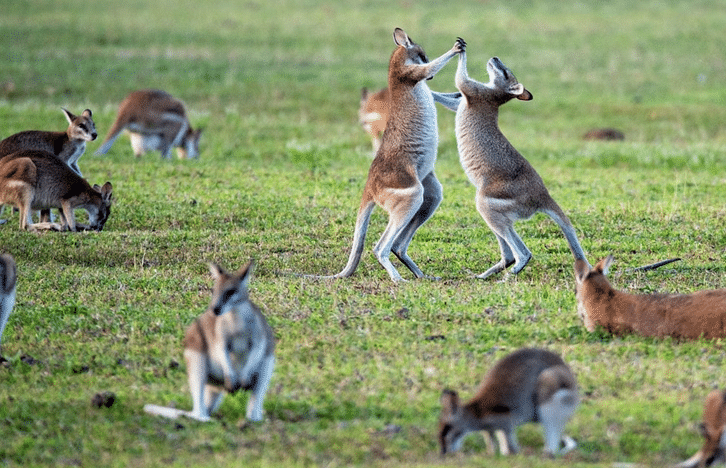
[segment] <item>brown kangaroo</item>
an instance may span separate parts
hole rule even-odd
[[[578,313],[588,331],[593,332],[598,325],[613,334],[635,333],[644,336],[662,337],[669,336],[676,338],[695,339],[702,337],[708,339],[726,336],[726,289],[700,291],[689,294],[631,294],[613,289],[606,276],[613,259],[611,254],[591,268],[584,260],[577,260],[574,265],[576,282],[576,294]]]
[[[433,96],[425,81],[432,78],[453,57],[464,50],[466,44],[458,39],[452,49],[430,63],[423,49],[412,41],[402,29],[396,28],[393,35],[396,47],[390,59],[388,77],[390,96],[390,113],[381,145],[370,167],[356,222],[353,244],[347,265],[343,270],[331,278],[350,277],[359,263],[372,210],[377,204],[388,212],[389,220],[385,231],[373,250],[376,257],[394,282],[404,280],[388,258],[392,252],[407,266],[416,277],[421,278],[425,275],[407,254],[407,248],[417,229],[429,219],[442,200],[442,188],[434,173],[438,142],[437,114]]]

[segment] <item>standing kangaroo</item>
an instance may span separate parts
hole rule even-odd
[[[465,404],[461,405],[457,392],[444,390],[441,397],[442,410],[439,421],[439,440],[442,455],[460,449],[465,435],[473,431],[504,432],[504,437],[499,439],[499,448],[502,455],[516,453],[519,449],[515,431],[518,425],[528,422],[539,422],[543,425],[545,443],[544,450],[551,455],[563,454],[576,447],[575,440],[563,435],[563,429],[578,405],[579,399],[575,376],[559,356],[546,350],[525,348],[512,353],[495,364],[486,375],[475,396]]]
[[[17,277],[16,270],[16,264],[13,257],[7,253],[0,256],[0,362],[4,361],[2,354],[2,336],[15,303],[16,287],[16,281]]]
[[[0,141],[0,158],[22,150],[39,150],[52,153],[62,160],[78,175],[83,176],[77,164],[79,158],[84,154],[87,142],[97,139],[97,134],[91,110],[87,109],[77,116],[62,107],[64,115],[70,124],[65,132],[43,131],[30,130],[14,134]]]
[[[100,154],[106,154],[122,131],[125,129],[130,133],[132,149],[138,158],[148,151],[160,150],[162,158],[171,159],[171,149],[177,146],[179,158],[197,158],[199,154],[198,144],[202,129],[193,130],[187,118],[183,102],[160,90],[141,90],[130,93],[120,104],[117,116],[103,143],[95,153]]]
[[[390,59],[388,75],[389,101],[389,116],[381,145],[370,167],[356,221],[353,243],[348,262],[344,269],[332,278],[348,277],[353,274],[360,260],[371,213],[376,204],[388,212],[389,220],[385,231],[373,250],[379,262],[387,271],[394,282],[404,280],[389,259],[392,251],[419,279],[425,275],[407,254],[407,248],[417,229],[430,218],[442,200],[442,187],[434,173],[438,142],[437,114],[433,96],[425,81],[432,78],[453,57],[464,50],[466,44],[458,39],[452,49],[430,63],[423,49],[412,41],[402,29],[396,28],[393,34],[394,41],[397,46]]]
[[[528,161],[516,150],[502,133],[498,125],[498,115],[499,107],[514,98],[527,101],[532,99],[532,95],[497,57],[490,59],[487,64],[490,83],[482,83],[469,78],[466,65],[466,53],[461,52],[455,79],[456,86],[463,95],[456,114],[455,129],[461,164],[469,179],[476,188],[476,208],[497,238],[502,260],[477,277],[486,278],[512,265],[511,274],[518,274],[533,256],[513,227],[515,221],[529,218],[539,211],[546,213],[560,226],[575,258],[585,260],[585,255],[578,240],[575,230],[567,217],[550,195],[541,178]]]
[[[584,260],[577,260],[574,265],[576,284],[576,296],[578,313],[588,331],[593,332],[598,325],[613,334],[635,333],[644,336],[660,337],[669,336],[676,338],[696,339],[701,338],[709,339],[726,337],[726,289],[700,291],[689,294],[631,294],[615,290],[610,284],[606,276],[613,259],[611,255],[599,261],[592,269]]]
[[[703,421],[700,425],[701,433],[704,439],[704,443],[701,449],[689,459],[675,466],[675,468],[689,468],[713,466],[717,464],[726,462],[726,391],[716,390],[712,390],[708,395],[705,402],[703,416]]]
[[[190,325],[183,341],[188,380],[193,402],[193,412],[151,405],[144,406],[146,412],[172,418],[182,415],[206,422],[223,401],[224,392],[233,393],[241,389],[251,391],[247,407],[246,417],[255,422],[263,419],[263,403],[273,371],[275,362],[274,350],[275,344],[273,333],[267,321],[256,305],[249,299],[248,286],[252,268],[251,261],[235,274],[230,274],[216,264],[210,265],[210,270],[215,282],[211,303],[205,312]]]
[[[95,185],[91,187],[88,182],[72,170],[62,161],[50,152],[36,150],[25,150],[0,158],[0,204],[11,204],[20,210],[20,229],[35,230],[40,229],[77,230],[74,213],[74,209],[81,208],[88,212],[89,222],[88,229],[101,231],[109,216],[112,199],[112,186],[109,181],[102,187]],[[31,210],[43,210],[57,208],[63,211],[63,225],[48,222],[33,224],[31,217]]]

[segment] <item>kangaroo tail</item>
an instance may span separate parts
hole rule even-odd
[[[371,214],[375,206],[375,202],[369,197],[364,197],[361,203],[358,213],[356,221],[353,243],[347,264],[341,272],[332,277],[337,278],[350,277],[354,272],[358,265],[364,248],[364,244]]]
[[[162,416],[171,419],[176,419],[180,416],[188,416],[190,412],[174,408],[166,407],[151,404],[147,404],[143,407],[145,412],[153,415]]]
[[[568,218],[555,203],[554,206],[544,210],[542,210],[557,223],[561,229],[568,243],[570,249],[576,261],[577,260],[583,259],[587,262],[586,256],[580,244],[575,230]]]
[[[117,120],[113,123],[111,128],[104,141],[101,145],[96,151],[95,154],[106,154],[124,129],[126,125],[121,123],[117,117]]]

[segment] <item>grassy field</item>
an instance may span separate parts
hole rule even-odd
[[[204,127],[199,161],[162,161],[155,153],[136,160],[124,136],[104,158],[93,154],[101,141],[92,142],[79,164],[91,183],[114,183],[115,206],[103,233],[33,233],[19,232],[17,214],[0,228],[0,250],[16,256],[19,272],[16,307],[2,340],[8,366],[0,366],[0,466],[486,466],[499,467],[609,466],[620,462],[664,467],[692,455],[702,442],[695,428],[708,390],[725,386],[725,340],[687,342],[587,334],[576,314],[572,257],[557,226],[542,214],[517,226],[535,257],[521,274],[505,282],[473,278],[498,260],[497,242],[474,208],[474,191],[459,166],[451,112],[439,108],[440,147],[437,174],[444,187],[444,200],[434,217],[416,234],[409,251],[424,272],[443,279],[393,284],[367,248],[354,278],[320,282],[287,273],[335,274],[346,263],[358,204],[371,158],[370,141],[356,122],[360,87],[384,87],[394,27],[403,27],[433,58],[450,49],[457,35],[468,41],[469,75],[485,81],[485,60],[498,55],[534,95],[534,101],[508,103],[500,115],[502,130],[535,167],[575,225],[591,263],[611,253],[617,258],[610,278],[616,287],[633,292],[681,291],[726,287],[726,124],[726,58],[723,47],[726,13],[720,1],[445,2],[323,1],[232,2],[44,1],[8,0],[0,16],[0,138],[25,129],[65,129],[61,105],[76,113],[91,108],[101,139],[113,121],[118,104],[131,89],[163,88],[186,102],[193,125]],[[266,314],[278,340],[277,365],[266,403],[266,421],[244,425],[245,394],[226,398],[214,422],[170,421],[143,414],[144,403],[191,407],[181,349],[183,330],[209,303],[211,281],[206,264],[212,260],[235,269],[251,257],[257,261],[250,293]],[[566,428],[580,446],[559,461],[542,460],[540,427],[528,424],[518,431],[523,453],[511,458],[487,457],[481,437],[469,437],[461,453],[441,459],[435,437],[441,390],[449,386],[468,398],[494,361],[522,346],[545,347],[562,354],[578,376],[583,402]],[[616,127],[627,135],[624,142],[584,142],[580,136],[594,127]],[[455,60],[429,84],[436,91],[452,91]],[[672,256],[683,260],[648,274],[626,270]],[[114,391],[117,402],[107,410],[90,407],[91,397],[101,391]],[[371,222],[368,245],[380,236],[386,221],[378,209]]]

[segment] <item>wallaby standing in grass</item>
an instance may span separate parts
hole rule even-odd
[[[17,273],[16,272],[16,264],[13,257],[7,253],[0,256],[0,362],[4,361],[2,354],[2,336],[15,303]]]
[[[544,452],[552,455],[563,454],[576,447],[575,440],[563,435],[564,427],[579,403],[576,379],[570,369],[558,355],[545,350],[524,348],[510,354],[495,364],[486,375],[475,396],[465,404],[461,405],[457,392],[444,390],[441,397],[442,409],[439,421],[439,440],[442,455],[460,449],[465,435],[473,431],[504,432],[505,437],[499,441],[501,455],[516,453],[519,449],[515,431],[518,425],[528,422],[539,422],[543,425],[545,443]]]
[[[496,236],[502,260],[477,277],[486,278],[512,265],[511,274],[518,274],[533,256],[513,227],[515,221],[529,218],[539,211],[546,213],[560,226],[575,258],[587,261],[575,231],[568,218],[549,194],[541,178],[528,161],[511,145],[498,126],[498,115],[499,107],[514,98],[526,101],[532,99],[532,95],[496,56],[486,63],[490,81],[485,84],[469,78],[466,65],[466,52],[461,52],[455,79],[456,86],[463,95],[456,114],[455,129],[460,161],[469,179],[476,188],[476,208]]]
[[[109,181],[102,187],[95,185],[91,187],[89,183],[53,154],[45,151],[31,150],[23,150],[4,157],[0,160],[0,204],[11,204],[20,210],[20,228],[29,230],[50,229],[77,231],[73,209],[82,208],[88,212],[89,222],[88,229],[101,231],[109,216],[112,199],[112,186]],[[30,210],[43,210],[55,207],[63,211],[63,225],[48,222],[33,224]]]
[[[241,389],[251,391],[247,407],[246,417],[255,422],[263,419],[263,403],[273,371],[275,362],[274,350],[275,344],[273,333],[267,321],[256,305],[249,299],[248,288],[253,262],[249,262],[233,275],[215,264],[210,265],[210,270],[215,282],[212,299],[209,307],[187,330],[183,343],[189,385],[193,401],[193,412],[152,405],[144,406],[147,412],[173,418],[182,415],[206,422],[223,401],[224,392],[233,393]]]
[[[122,131],[125,129],[130,133],[132,149],[138,158],[148,151],[160,150],[162,158],[171,159],[171,149],[177,146],[179,159],[197,158],[199,154],[198,144],[202,129],[193,130],[187,118],[183,102],[160,90],[141,90],[130,93],[120,104],[118,114],[97,154],[106,154]]]
[[[574,265],[576,284],[576,294],[578,313],[588,331],[593,332],[598,325],[613,334],[635,333],[644,336],[660,337],[669,336],[676,338],[696,339],[701,338],[709,339],[726,337],[726,289],[700,291],[689,294],[631,294],[615,290],[605,276],[613,260],[613,256],[609,255],[591,268],[584,260],[577,260]]]
[[[359,122],[371,137],[374,153],[380,148],[382,136],[385,130],[389,114],[389,94],[388,87],[374,93],[370,93],[367,88],[362,88],[359,112]],[[442,93],[431,91],[435,102],[438,102],[452,111],[456,112],[461,93]]]
[[[14,134],[0,141],[0,158],[22,150],[42,150],[53,154],[64,162],[78,175],[83,176],[78,166],[78,159],[84,154],[87,142],[97,139],[97,133],[91,110],[86,108],[78,117],[62,107],[64,114],[70,125],[65,132],[43,131],[30,130]]]
[[[412,41],[402,29],[396,28],[392,36],[397,46],[390,59],[388,77],[390,96],[390,112],[381,145],[371,165],[357,216],[352,249],[346,266],[335,278],[351,276],[359,263],[372,210],[378,204],[390,214],[388,224],[382,236],[373,249],[378,260],[394,281],[401,281],[402,277],[391,263],[389,257],[392,251],[419,279],[425,275],[407,254],[407,248],[416,231],[436,210],[442,199],[442,187],[434,173],[438,142],[437,114],[433,96],[425,81],[432,78],[453,57],[464,50],[466,44],[458,39],[450,51],[429,63],[423,48]]]
[[[708,394],[705,402],[703,416],[703,421],[700,425],[701,434],[704,438],[704,443],[701,449],[689,459],[677,465],[676,468],[689,468],[713,466],[717,464],[722,464],[726,462],[726,391],[714,390]]]

